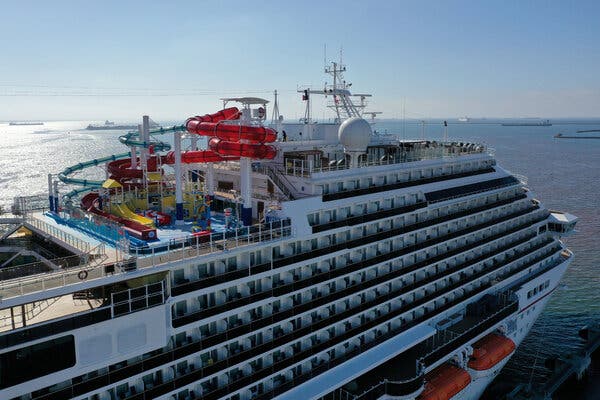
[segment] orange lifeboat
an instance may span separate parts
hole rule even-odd
[[[446,363],[441,365],[425,375],[425,379],[426,383],[424,391],[417,397],[417,400],[448,400],[450,399],[469,385],[471,381],[471,377],[467,371],[452,364]]]
[[[472,345],[473,349],[473,353],[471,359],[468,363],[468,367],[480,371],[490,369],[511,354],[516,348],[515,343],[510,339],[504,336],[493,333],[484,337]]]

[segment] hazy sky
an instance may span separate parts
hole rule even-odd
[[[323,74],[323,44],[327,44],[329,59],[337,58],[340,45],[344,50],[344,60],[348,65],[347,77],[356,92],[373,92],[372,109],[383,111],[386,118],[401,117],[403,101],[408,117],[494,116],[499,117],[600,117],[600,1],[330,1],[233,1],[25,1],[2,1],[0,32],[0,119],[136,119],[146,112],[156,119],[184,119],[190,115],[210,112],[220,107],[219,97],[239,94],[271,97],[273,88],[281,92],[280,110],[288,117],[299,117],[304,111],[295,87],[309,83],[319,88],[329,78]],[[314,115],[321,118],[324,113],[315,106]],[[130,96],[145,92],[154,96]]]

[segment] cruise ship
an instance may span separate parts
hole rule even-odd
[[[268,118],[267,100],[253,97],[226,98],[220,112],[192,117],[178,127],[150,129],[148,116],[140,128],[119,138],[130,151],[83,162],[48,177],[48,196],[44,204],[32,198],[16,198],[10,228],[2,237],[0,246],[27,242],[31,249],[46,249],[40,260],[24,265],[1,268],[0,398],[26,400],[74,399],[83,400],[217,399],[420,400],[478,399],[523,341],[574,257],[559,238],[572,233],[578,218],[565,212],[548,210],[527,186],[526,179],[497,166],[493,149],[484,144],[446,140],[403,140],[393,135],[376,134],[364,118],[367,94],[351,94],[342,63],[333,63],[324,70],[333,77],[333,85],[298,90],[307,110],[302,120],[289,122],[280,116],[277,97]],[[334,115],[332,122],[313,121],[310,104],[315,96],[325,96]],[[104,168],[102,180],[92,180],[86,168]]]

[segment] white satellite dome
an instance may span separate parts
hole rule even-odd
[[[361,152],[365,153],[368,145],[370,141],[370,137],[372,133],[371,125],[366,120],[359,117],[353,117],[345,120],[340,126],[338,132],[338,138],[340,142],[344,147],[346,152]]]

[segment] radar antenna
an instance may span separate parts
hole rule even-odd
[[[310,123],[310,102],[311,94],[320,94],[326,97],[330,95],[332,99],[326,106],[335,111],[335,122],[340,123],[342,120],[353,117],[362,117],[367,105],[366,99],[373,96],[370,94],[351,94],[350,89],[352,83],[346,81],[344,77],[346,66],[343,62],[343,49],[340,47],[340,58],[338,62],[333,61],[328,65],[324,66],[324,73],[332,76],[333,80],[332,84],[325,83],[323,89],[313,89],[309,87],[298,87],[297,91],[302,94],[303,100],[307,101],[307,108],[303,120]],[[360,100],[356,105],[352,99],[357,96]],[[324,46],[324,57],[326,57],[326,46]]]

